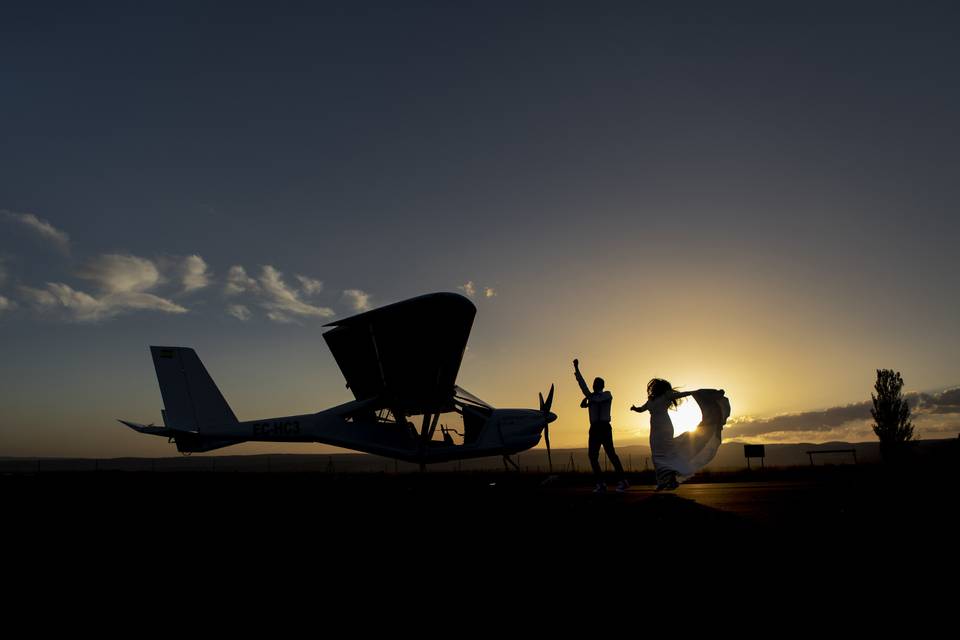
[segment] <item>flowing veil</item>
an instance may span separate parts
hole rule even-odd
[[[702,419],[695,430],[681,434],[673,439],[668,466],[678,472],[677,480],[682,483],[705,466],[714,458],[720,446],[722,429],[730,414],[730,403],[722,390],[702,389],[691,394],[698,404],[702,414]]]

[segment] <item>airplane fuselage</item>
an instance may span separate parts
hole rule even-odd
[[[357,402],[351,402],[316,413],[278,417],[218,425],[205,425],[198,434],[190,434],[202,441],[267,442],[315,442],[413,462],[428,463],[479,457],[514,454],[536,446],[539,442],[546,420],[544,412],[527,409],[492,409],[474,442],[461,444],[435,440],[426,440],[395,423],[378,420],[372,412],[356,413]]]

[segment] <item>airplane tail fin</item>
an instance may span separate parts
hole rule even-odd
[[[237,424],[237,419],[195,352],[192,348],[150,346],[151,352],[165,408],[162,414],[166,428],[202,434],[205,427]]]

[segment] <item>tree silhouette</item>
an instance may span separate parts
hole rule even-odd
[[[897,458],[905,443],[913,438],[913,426],[910,420],[910,408],[902,393],[903,381],[900,373],[889,369],[878,369],[874,388],[877,394],[871,394],[873,405],[871,412],[875,422],[873,429],[880,441],[882,455],[887,461]]]

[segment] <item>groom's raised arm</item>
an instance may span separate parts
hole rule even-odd
[[[586,399],[590,397],[591,393],[589,388],[586,384],[584,379],[579,369],[579,363],[578,359],[574,359],[575,376],[578,383]]]

